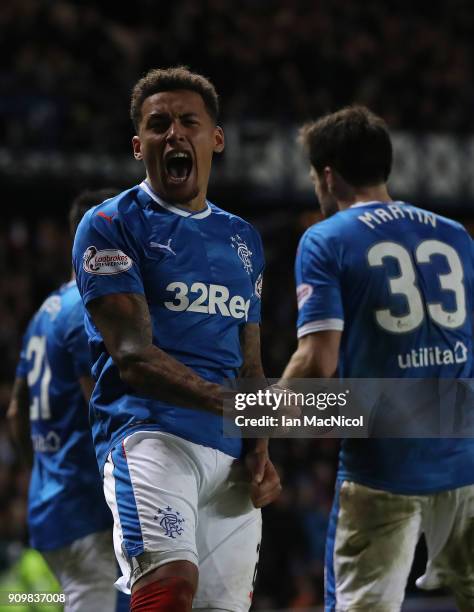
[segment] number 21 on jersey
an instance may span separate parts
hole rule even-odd
[[[46,337],[42,336],[32,336],[29,340],[26,350],[26,356],[29,361],[33,358],[33,366],[27,376],[27,380],[30,391],[31,400],[30,409],[30,418],[32,421],[40,419],[46,420],[51,418],[49,398],[49,386],[51,379],[51,370],[46,357]],[[39,393],[32,390],[38,382],[40,378]]]

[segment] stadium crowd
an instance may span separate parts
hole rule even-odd
[[[429,13],[422,3],[379,2],[371,0],[358,5],[344,1],[270,0],[233,2],[229,0],[183,1],[172,3],[137,0],[133,6],[88,1],[4,0],[0,9],[0,129],[2,146],[18,153],[33,149],[126,153],[130,150],[131,127],[124,110],[128,105],[131,84],[150,67],[187,63],[212,78],[223,100],[223,121],[265,118],[280,124],[299,122],[353,100],[364,103],[383,116],[394,130],[474,132],[473,104],[474,16],[469,0],[431,1]],[[70,244],[66,228],[66,214],[32,219],[25,211],[0,226],[0,520],[0,573],[13,563],[27,539],[25,513],[29,471],[7,436],[4,418],[24,326],[46,295],[70,276]],[[324,541],[336,470],[337,440],[273,441],[273,457],[283,479],[284,490],[278,501],[264,511],[264,540],[254,608],[305,607],[321,603]],[[271,214],[244,215],[261,230],[266,252],[262,339],[265,371],[270,378],[279,376],[295,345],[295,309],[293,264],[298,236],[316,218],[313,213],[295,214],[281,209]],[[239,213],[233,202],[218,201],[226,209]]]
[[[319,1],[289,0],[233,3],[229,0],[183,1],[172,3],[138,0],[131,6],[92,1],[4,0],[0,9],[0,80],[3,92],[0,108],[0,130],[3,146],[18,149],[28,147],[102,151],[128,151],[130,127],[123,109],[127,107],[130,88],[134,80],[151,66],[192,63],[192,68],[211,76],[223,100],[223,120],[264,117],[283,123],[313,117],[353,100],[364,103],[383,116],[393,129],[466,132],[474,128],[472,111],[474,88],[471,77],[474,67],[472,36],[474,17],[469,0],[456,0],[450,3],[434,0],[426,12],[424,3],[377,2],[349,3],[344,0]]]

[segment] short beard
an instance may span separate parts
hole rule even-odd
[[[320,208],[322,213],[325,218],[328,218],[339,212],[339,209],[336,200],[330,197],[328,197],[324,203],[320,200]]]
[[[184,199],[183,198],[171,197],[167,197],[166,201],[171,204],[185,205],[187,204],[196,198],[199,194],[199,189],[200,188],[196,187],[195,191],[189,196]]]

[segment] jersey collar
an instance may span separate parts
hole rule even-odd
[[[366,206],[371,205],[380,205],[395,204],[399,205],[404,203],[403,202],[395,200],[394,201],[386,202],[377,201],[357,202],[350,206],[349,208],[354,208]]]
[[[191,217],[194,219],[203,219],[211,214],[212,210],[206,199],[206,206],[203,210],[195,212],[194,213],[187,210],[182,207],[173,205],[165,202],[154,192],[148,183],[145,180],[140,183],[139,187],[160,206],[168,211],[183,217]]]
[[[360,207],[377,204],[381,205],[383,203],[379,201],[368,201],[366,202],[357,202],[349,207],[350,208],[355,208]]]

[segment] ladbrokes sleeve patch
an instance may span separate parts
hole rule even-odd
[[[83,269],[90,274],[105,275],[118,274],[128,270],[133,266],[133,261],[130,257],[120,250],[116,249],[109,249],[99,250],[94,246],[89,246],[84,253],[83,258]]]

